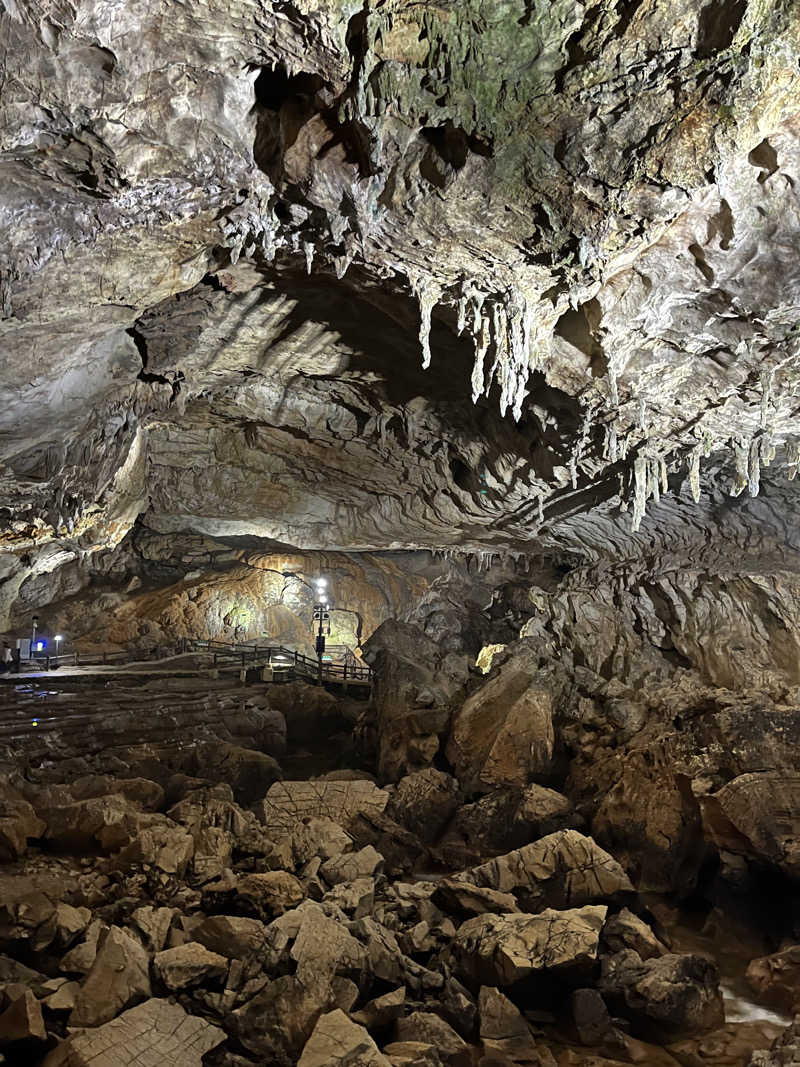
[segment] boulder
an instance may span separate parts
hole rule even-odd
[[[426,845],[435,841],[460,804],[461,796],[458,783],[452,776],[429,767],[399,779],[392,793],[385,812],[388,816],[412,832]]]
[[[755,1051],[747,1062],[747,1067],[796,1067],[800,1062],[800,1018],[795,1017],[791,1024],[775,1039],[769,1050]]]
[[[244,961],[263,959],[267,950],[267,928],[264,923],[254,918],[235,916],[217,915],[205,918],[192,932],[194,939],[212,952],[230,959],[236,959]]]
[[[139,809],[129,800],[120,794],[112,794],[50,808],[40,808],[38,813],[47,825],[45,837],[55,848],[79,852],[94,849],[101,843],[103,831],[135,820]]]
[[[10,1004],[0,1015],[0,1048],[32,1042],[43,1042],[48,1040],[40,1005],[33,992],[28,988],[11,1000]]]
[[[397,877],[419,866],[427,854],[426,848],[422,843],[411,831],[400,825],[383,812],[365,811],[357,815],[349,824],[349,831],[357,848],[362,848],[371,845],[380,853],[384,860],[386,873],[393,877]]]
[[[150,905],[145,905],[135,910],[131,916],[131,922],[133,927],[140,936],[146,948],[152,953],[160,952],[165,944],[174,918],[177,913],[177,909],[168,907],[157,907]]]
[[[720,850],[768,864],[794,879],[800,878],[800,783],[795,774],[781,771],[742,774],[729,782],[714,794],[702,797],[701,802],[703,825],[706,835]]]
[[[163,808],[165,801],[165,791],[158,783],[142,778],[114,778],[108,775],[90,775],[75,780],[69,787],[72,795],[76,801],[117,794],[123,796],[142,811],[157,812]]]
[[[513,894],[524,910],[535,911],[542,907],[574,907],[594,901],[615,899],[619,894],[632,892],[633,888],[622,867],[590,838],[572,830],[562,830],[455,876],[456,880]]]
[[[33,807],[22,795],[5,783],[0,783],[0,863],[20,858],[26,852],[28,840],[41,837],[46,830],[46,823],[38,817]]]
[[[383,858],[372,846],[368,845],[356,852],[347,853],[330,859],[321,865],[320,873],[327,883],[332,886],[345,882],[352,882],[359,878],[373,878],[383,869]]]
[[[165,873],[181,877],[185,874],[194,853],[194,839],[181,827],[176,825],[166,818],[158,823],[143,827],[135,831],[117,856],[118,863],[123,868],[138,865],[152,867]]]
[[[484,1052],[505,1058],[514,1064],[539,1064],[539,1057],[530,1027],[514,1004],[495,987],[482,986],[479,993],[478,1004],[480,1023],[480,1037]]]
[[[260,815],[267,833],[274,841],[290,836],[298,824],[311,817],[329,819],[345,829],[362,812],[383,813],[390,795],[370,781],[363,779],[354,781],[283,781],[271,786],[260,808]]]
[[[394,1042],[384,1046],[383,1052],[392,1067],[442,1067],[442,1061],[435,1046],[424,1042],[410,1041]]]
[[[793,945],[772,955],[751,960],[745,975],[748,984],[759,1001],[779,1010],[793,1015],[800,1010],[800,945]]]
[[[403,1015],[406,997],[406,991],[404,987],[400,987],[366,1003],[362,1009],[352,1015],[353,1020],[369,1030],[385,1027]]]
[[[377,1067],[390,1067],[389,1062],[379,1050],[365,1028],[352,1021],[343,1011],[337,1009],[320,1017],[303,1049],[297,1067]]]
[[[94,962],[76,997],[75,1006],[70,1017],[70,1026],[97,1026],[112,1019],[124,1009],[140,1000],[150,997],[149,959],[141,945],[122,929],[112,926],[100,938]]]
[[[409,1041],[420,1042],[434,1046],[437,1050],[442,1063],[450,1067],[472,1067],[472,1052],[469,1046],[442,1017],[432,1012],[416,1011],[397,1020],[395,1027],[395,1037],[397,1041]]]
[[[532,833],[526,824],[515,819],[523,791],[518,788],[496,789],[471,803],[463,805],[457,810],[435,847],[435,854],[443,865],[451,869],[457,869],[481,862],[486,858],[520,847],[538,836]]]
[[[374,879],[366,877],[360,877],[351,882],[341,882],[323,896],[323,902],[334,905],[350,916],[356,919],[372,913],[374,905],[375,885]]]
[[[297,868],[302,867],[312,859],[318,857],[323,861],[337,857],[351,849],[353,844],[352,838],[339,823],[324,817],[311,817],[294,827],[289,838],[281,844],[288,847],[287,858],[287,865]]]
[[[536,662],[532,656],[518,656],[503,664],[498,673],[470,696],[453,716],[445,753],[465,791],[485,791],[504,786],[526,786],[533,776],[546,774],[551,768],[554,744],[551,693],[535,686]]]
[[[319,736],[342,724],[339,702],[336,697],[319,686],[298,681],[271,687],[269,693],[270,706],[283,714],[286,726],[286,735],[290,743],[302,745],[309,736]]]
[[[265,753],[231,744],[217,741],[196,745],[188,770],[190,774],[226,783],[231,787],[235,800],[242,805],[248,806],[263,799],[273,783],[283,778],[280,766],[274,758]]]
[[[211,951],[195,941],[156,953],[153,962],[154,971],[164,986],[173,992],[187,989],[210,980],[219,980],[228,974],[228,958]]]
[[[84,1030],[73,1033],[45,1058],[43,1067],[146,1067],[160,1065],[172,1067],[202,1067],[203,1056],[225,1040],[224,1032],[200,1018],[187,1014],[180,1005],[164,1000],[150,999],[97,1029]]]
[[[607,1042],[614,1032],[608,1010],[602,996],[595,988],[583,988],[573,991],[569,999],[569,1014],[580,1044],[587,1046],[600,1046]]]
[[[724,1023],[723,1003],[719,987],[719,976],[716,966],[703,956],[669,954],[644,961],[632,950],[627,949],[603,960],[601,977],[598,987],[612,1012],[630,1020],[640,1037],[661,1043],[673,1041],[716,1028]]]
[[[442,878],[437,884],[432,899],[434,904],[446,911],[457,914],[471,916],[487,913],[502,914],[520,912],[514,893],[505,893],[494,889],[476,886],[468,882],[452,878]]]
[[[533,783],[525,787],[514,815],[514,822],[521,826],[529,837],[535,839],[562,829],[571,828],[578,819],[569,798],[554,790],[538,784]]]
[[[601,929],[607,913],[606,906],[589,905],[582,908],[559,911],[548,909],[538,914],[482,915],[468,920],[458,929],[451,946],[451,955],[457,974],[471,983],[505,987],[533,974],[546,972],[579,974],[588,971],[597,959]]]
[[[633,949],[643,961],[667,954],[669,950],[656,936],[648,925],[624,907],[618,914],[610,917],[604,926],[602,938],[603,945],[611,954],[627,949]]]
[[[225,1025],[230,1028],[244,1048],[275,1067],[296,1067],[297,1061],[320,1016],[336,1008],[334,987],[328,978],[311,973],[302,978],[296,975],[284,975],[271,982],[254,997],[226,1018]]]
[[[292,875],[284,871],[271,871],[246,875],[237,880],[234,891],[236,902],[241,904],[257,917],[263,919],[270,919],[295,907],[304,899],[305,894],[302,884]]]

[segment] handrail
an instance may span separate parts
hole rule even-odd
[[[184,638],[179,639],[178,646],[183,653],[191,651],[206,652],[213,654],[215,665],[219,659],[236,661],[245,666],[248,660],[267,660],[266,666],[279,657],[284,660],[286,669],[292,669],[309,677],[330,681],[371,681],[373,672],[371,667],[358,659],[347,646],[332,646],[337,651],[344,647],[346,651],[343,663],[323,662],[281,645],[260,645],[256,643],[230,643],[214,639]],[[57,656],[41,656],[41,660],[48,670],[53,659],[61,666],[71,661],[74,665],[102,665],[120,661],[137,662],[136,654],[126,650],[116,652],[90,653],[84,654],[76,651],[61,653]],[[149,659],[164,659],[176,654],[173,646],[161,655],[150,653]]]

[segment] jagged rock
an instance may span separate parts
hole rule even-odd
[[[537,835],[531,833],[527,824],[515,819],[522,795],[522,790],[509,788],[496,790],[458,809],[436,846],[436,853],[446,867],[457,868],[480,862],[488,857],[520,847]]]
[[[205,918],[192,932],[195,940],[213,952],[229,958],[245,961],[252,960],[263,960],[267,949],[267,927],[258,919],[236,916],[215,915]]]
[[[613,1026],[605,1003],[600,993],[596,989],[585,988],[572,991],[569,1002],[569,1011],[579,1042],[587,1046],[600,1046],[607,1043],[613,1032]]]
[[[230,744],[210,743],[195,746],[189,770],[191,774],[227,783],[232,788],[236,801],[244,805],[249,805],[264,799],[273,783],[283,778],[280,766],[274,758],[264,753]]]
[[[262,821],[269,836],[277,841],[291,834],[298,823],[310,817],[320,817],[329,819],[346,829],[361,811],[382,813],[388,801],[388,793],[367,780],[322,782],[284,781],[271,785],[261,808]]]
[[[115,794],[123,796],[143,811],[157,812],[163,808],[165,801],[165,791],[158,783],[142,778],[113,778],[108,775],[91,775],[76,780],[70,784],[70,792],[76,801],[96,798]]]
[[[373,846],[384,859],[386,874],[396,877],[417,867],[423,862],[426,855],[426,849],[422,842],[410,831],[398,824],[383,812],[370,811],[359,813],[348,825],[356,847]]]
[[[539,914],[481,915],[466,921],[458,930],[451,946],[452,957],[457,971],[465,980],[486,985],[505,987],[529,975],[544,971],[585,973],[597,958],[600,934],[607,910],[604,906],[591,906],[563,911],[545,910]]]
[[[395,1036],[397,1041],[410,1041],[428,1044],[436,1048],[443,1063],[452,1067],[472,1067],[472,1052],[466,1042],[439,1016],[430,1012],[417,1011],[397,1020],[395,1027]]]
[[[21,1043],[47,1041],[47,1034],[39,1003],[31,990],[25,990],[22,994],[12,1000],[11,1004],[0,1014],[0,1048]]]
[[[302,884],[292,875],[283,871],[271,871],[267,872],[247,875],[237,880],[234,891],[236,901],[251,909],[259,918],[266,919],[279,915],[295,907],[303,900],[305,895]]]
[[[338,883],[324,895],[323,902],[334,905],[355,919],[371,914],[374,906],[375,884],[373,878],[363,877],[358,877],[354,881]]]
[[[411,1041],[393,1042],[385,1046],[383,1051],[392,1067],[442,1067],[442,1061],[435,1046],[425,1042]]]
[[[126,1011],[117,1018],[96,1029],[83,1030],[72,1034],[45,1058],[43,1067],[137,1067],[145,1065],[168,1064],[172,1067],[201,1067],[203,1055],[223,1042],[225,1036],[223,1031],[201,1019],[186,1013],[182,1007],[164,1000],[152,999]]]
[[[55,927],[55,941],[59,947],[66,948],[73,944],[88,927],[92,917],[91,911],[84,907],[76,908],[63,902],[56,904],[54,919]]]
[[[374,878],[383,868],[383,857],[370,845],[355,852],[348,853],[328,860],[320,866],[320,874],[330,886],[345,882],[352,882],[359,878]]]
[[[399,988],[367,1002],[359,1011],[353,1014],[352,1019],[369,1030],[385,1027],[403,1015],[406,996],[406,991],[404,987]]]
[[[513,1003],[495,987],[482,986],[479,992],[478,1005],[480,1024],[480,1037],[485,1053],[504,1057],[514,1064],[537,1064],[541,1062],[535,1042],[529,1026]]]
[[[263,990],[225,1020],[226,1027],[230,1027],[242,1045],[252,1053],[264,1057],[280,1067],[295,1067],[298,1058],[320,1016],[336,1008],[334,988],[329,980],[310,974],[302,979],[295,975],[285,975],[269,983]]]
[[[80,850],[90,849],[100,844],[103,831],[135,819],[138,809],[125,797],[120,794],[110,794],[52,808],[40,808],[38,813],[47,825],[45,836],[56,848]]]
[[[771,1005],[779,1010],[793,1014],[800,1008],[800,945],[793,945],[769,956],[752,960],[746,970],[746,980],[760,1002]]]
[[[59,988],[43,1001],[51,1012],[71,1012],[75,1005],[76,998],[80,989],[80,983],[73,981],[65,981]]]
[[[130,917],[134,927],[142,937],[145,946],[152,954],[161,951],[165,944],[174,918],[177,913],[177,909],[166,907],[155,907],[151,905],[145,905],[135,910]]]
[[[514,815],[514,820],[533,838],[541,837],[562,829],[573,827],[577,819],[571,801],[566,796],[544,786],[533,783],[524,788],[518,807]]]
[[[795,1018],[792,1022],[775,1040],[769,1050],[761,1050],[754,1052],[748,1062],[746,1067],[793,1067],[800,1062],[800,1020]]]
[[[304,1047],[297,1067],[331,1067],[357,1064],[361,1067],[389,1067],[389,1062],[379,1050],[365,1028],[352,1021],[338,1009],[320,1017]]]
[[[514,894],[523,909],[534,911],[543,906],[569,907],[600,900],[609,900],[634,889],[620,865],[591,839],[573,830],[563,830],[457,875],[455,880]]]
[[[129,841],[119,853],[117,860],[121,866],[145,865],[154,867],[167,874],[184,875],[194,854],[195,845],[192,836],[168,820],[136,830]]]
[[[213,980],[223,978],[228,972],[228,961],[224,956],[208,950],[202,944],[190,942],[186,944],[162,951],[156,954],[153,961],[154,970],[161,982],[171,991],[184,990],[209,979]]]
[[[628,949],[603,960],[602,974],[598,987],[612,1011],[631,1020],[645,1038],[651,1037],[658,1041],[674,1040],[713,1029],[725,1021],[717,967],[703,956],[669,954],[644,961],[632,950]]]
[[[467,1040],[471,1039],[476,1029],[476,1021],[478,1013],[477,1003],[468,990],[455,978],[450,976],[446,980],[439,996],[442,1016]]]
[[[800,849],[797,844],[796,828],[800,825],[800,787],[794,776],[780,771],[766,771],[740,775],[714,794],[702,798],[703,825],[707,834],[719,849],[771,864],[795,879],[800,875]]]
[[[623,908],[618,914],[610,917],[604,926],[602,938],[604,944],[612,954],[627,949],[635,950],[643,961],[667,954],[669,950],[656,936],[649,926],[627,909]]]
[[[96,957],[76,998],[75,1006],[70,1016],[70,1026],[97,1026],[110,1020],[124,1009],[139,1001],[150,997],[149,959],[141,945],[122,929],[112,926],[105,934],[100,936]]]
[[[294,867],[302,867],[315,857],[325,860],[332,859],[351,849],[353,844],[351,836],[336,822],[328,818],[312,817],[305,820],[294,828],[289,839],[281,843],[288,848],[287,861]]]
[[[438,972],[425,968],[403,953],[394,933],[370,917],[365,917],[354,922],[351,926],[352,932],[364,945],[366,967],[369,973],[386,982],[396,985],[405,985],[416,993],[441,989],[444,982],[443,976]]]
[[[473,885],[466,881],[462,881],[455,878],[443,878],[438,882],[432,898],[435,904],[447,911],[467,915],[477,915],[487,913],[499,914],[517,912],[521,910],[513,893],[506,893],[490,888]]]
[[[84,941],[73,948],[62,957],[59,968],[66,974],[88,974],[94,964],[97,954],[99,938],[109,928],[102,921],[97,919],[92,921],[85,931]]]
[[[29,839],[41,837],[46,828],[45,822],[37,816],[33,806],[25,800],[22,795],[5,783],[0,782],[0,862],[17,859],[25,853]]]
[[[497,675],[472,694],[453,717],[446,753],[465,791],[487,791],[497,787],[526,785],[532,776],[547,773],[550,767],[554,743],[551,694],[534,686],[535,668],[528,661],[514,659],[504,664]]]
[[[458,782],[451,776],[430,767],[401,778],[394,787],[385,814],[412,832],[425,844],[434,842],[459,805],[461,798]]]

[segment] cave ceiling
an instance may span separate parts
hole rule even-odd
[[[154,531],[257,538],[299,548],[340,550],[431,549],[493,553],[555,550],[621,563],[694,560],[699,565],[790,566],[796,551],[800,322],[800,6],[790,0],[494,0],[349,2],[345,0],[214,0],[185,6],[172,0],[0,0],[0,548],[45,566],[118,543],[138,518]]]

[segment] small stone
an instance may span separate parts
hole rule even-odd
[[[209,979],[215,980],[224,977],[228,971],[228,960],[223,956],[209,950],[199,943],[191,942],[184,945],[162,951],[155,956],[153,964],[156,973],[164,985],[171,991],[184,990]]]

